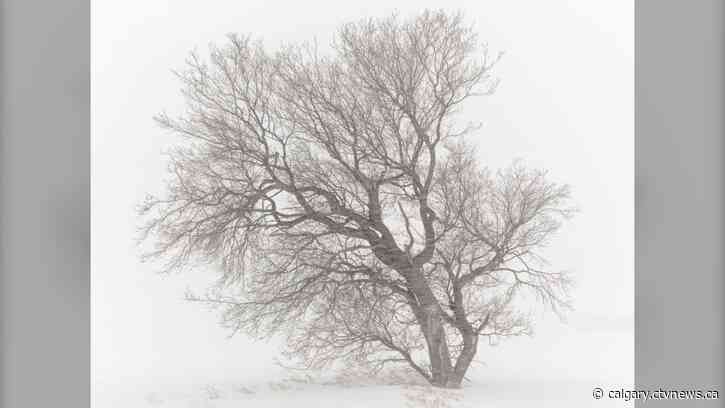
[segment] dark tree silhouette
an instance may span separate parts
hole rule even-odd
[[[191,53],[187,67],[178,73],[188,110],[175,120],[162,114],[157,121],[188,141],[171,153],[170,181],[165,195],[150,198],[142,207],[143,237],[156,243],[147,256],[164,259],[168,271],[201,264],[220,265],[223,272],[218,289],[193,299],[222,305],[224,323],[258,337],[281,333],[287,336],[290,354],[306,367],[322,367],[342,358],[377,369],[396,363],[408,365],[435,386],[459,387],[476,353],[480,337],[497,338],[529,333],[529,321],[521,310],[520,294],[530,293],[555,310],[567,306],[567,275],[542,270],[545,263],[535,254],[570,213],[568,188],[548,181],[545,172],[529,170],[518,164],[493,174],[479,166],[465,137],[476,127],[458,127],[453,119],[461,105],[470,97],[492,93],[496,84],[489,74],[494,63],[461,16],[427,11],[412,19],[370,19],[343,25],[335,36],[330,53],[320,52],[314,44],[292,45],[273,53],[246,37],[232,36],[223,48],[212,47],[208,60]]]

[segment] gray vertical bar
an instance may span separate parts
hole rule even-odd
[[[723,393],[725,318],[724,314],[725,264],[723,260],[725,222],[724,177],[723,77],[725,73],[723,17],[725,2],[718,0],[681,1],[677,0],[637,0],[636,5],[635,47],[636,51],[636,290],[636,383],[638,389],[657,389],[718,388]],[[724,397],[719,401],[679,401],[657,402],[657,406],[722,406]]]
[[[89,140],[90,122],[90,3],[76,0],[58,2],[30,0],[3,0],[2,4],[1,47],[0,160],[0,310],[2,314],[0,328],[0,405],[4,408],[37,407],[85,407],[89,405],[90,387],[90,290],[89,264],[90,162]]]

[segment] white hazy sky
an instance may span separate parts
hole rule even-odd
[[[92,1],[92,369],[96,384],[115,385],[206,382],[269,376],[274,370],[273,360],[279,351],[275,342],[255,343],[241,336],[227,339],[228,332],[218,327],[215,312],[181,301],[186,287],[201,288],[213,277],[204,271],[187,275],[160,276],[148,265],[140,263],[133,239],[138,222],[133,209],[147,193],[161,193],[166,166],[162,151],[176,139],[155,126],[151,116],[165,109],[173,113],[181,106],[180,87],[169,70],[180,67],[191,48],[203,51],[210,42],[221,42],[229,32],[251,33],[263,37],[268,45],[316,37],[326,43],[339,23],[366,16],[384,16],[396,10],[405,16],[428,7],[464,11],[492,51],[506,52],[495,73],[502,81],[496,95],[471,102],[463,120],[483,121],[485,125],[474,137],[483,163],[495,169],[521,157],[530,166],[548,168],[553,179],[570,184],[580,213],[560,232],[546,252],[553,268],[572,271],[578,283],[574,293],[575,309],[565,323],[544,314],[539,320],[535,337],[510,340],[496,347],[481,347],[479,355],[485,364],[474,368],[477,377],[493,379],[583,379],[595,383],[632,384],[634,369],[633,215],[634,211],[634,77],[633,1],[588,0],[413,1],[375,0],[356,2],[316,1]]]

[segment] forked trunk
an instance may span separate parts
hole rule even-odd
[[[397,268],[407,280],[416,300],[411,306],[420,326],[426,342],[430,365],[430,376],[428,380],[433,386],[445,388],[460,388],[463,379],[476,353],[477,337],[472,332],[470,326],[466,324],[455,328],[463,334],[464,342],[464,347],[455,364],[453,364],[446,336],[441,307],[429,285],[422,276],[420,272],[415,270],[411,265],[405,265],[404,261],[396,260],[405,266]],[[395,260],[385,256],[390,251],[381,251],[381,260],[392,265]]]
[[[425,321],[421,323],[421,329],[423,330],[426,340],[431,368],[431,377],[430,382],[436,386],[445,387],[451,374],[453,369],[444,330],[440,320],[440,316],[438,310],[430,310],[434,308],[431,305],[425,314]]]
[[[426,339],[431,367],[431,377],[429,381],[433,386],[445,388],[460,388],[466,373],[476,354],[478,337],[474,334],[463,330],[463,348],[454,366],[453,365],[442,322],[440,318],[440,309],[429,306],[425,314],[425,318],[420,324]]]
[[[477,349],[477,343],[478,339],[477,335],[468,333],[463,335],[464,345],[460,355],[459,355],[455,365],[446,385],[447,388],[460,388],[466,373],[475,356]]]

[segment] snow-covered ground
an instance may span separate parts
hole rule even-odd
[[[319,408],[353,407],[394,408],[433,407],[437,408],[606,407],[631,407],[634,403],[620,400],[593,399],[593,388],[600,387],[605,390],[632,390],[634,377],[634,343],[629,321],[622,328],[616,323],[600,319],[594,322],[573,318],[566,324],[551,322],[534,337],[512,338],[494,347],[484,344],[479,347],[479,361],[472,365],[463,389],[455,391],[439,390],[420,385],[389,385],[404,383],[399,376],[395,381],[360,377],[343,377],[329,373],[310,373],[284,369],[273,361],[279,352],[274,342],[260,343],[237,337],[198,347],[175,351],[173,342],[163,342],[164,347],[156,346],[148,354],[120,347],[126,344],[117,340],[117,358],[94,351],[94,377],[92,408],[261,408],[284,407]],[[407,382],[420,383],[416,378],[407,378]],[[120,340],[129,341],[134,336],[124,336]],[[148,360],[141,360],[138,356],[148,356]]]
[[[617,400],[595,400],[592,396],[593,385],[586,382],[523,382],[469,383],[461,390],[441,390],[419,385],[345,385],[329,383],[310,382],[291,379],[257,384],[208,384],[181,388],[149,389],[139,389],[116,394],[96,390],[93,407],[101,408],[145,408],[150,407],[177,408],[244,408],[249,407],[270,408],[287,407],[320,408],[355,407],[392,408],[412,407],[433,408],[470,408],[487,407],[506,408],[539,407],[575,408],[586,407],[631,407],[634,403]]]

